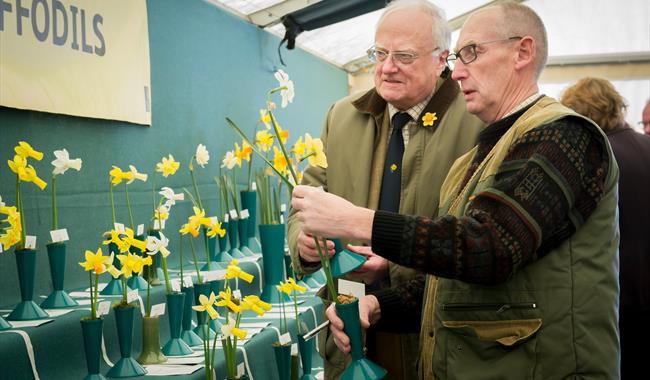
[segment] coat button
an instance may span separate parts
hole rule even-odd
[[[434,334],[434,332],[433,331],[429,331],[428,336],[429,334],[429,337],[433,338]]]

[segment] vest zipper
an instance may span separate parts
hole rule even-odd
[[[451,311],[464,311],[487,310],[494,310],[498,313],[504,312],[510,309],[537,309],[537,304],[533,302],[525,302],[523,303],[513,303],[505,304],[501,303],[485,304],[456,303],[442,305],[442,310]]]

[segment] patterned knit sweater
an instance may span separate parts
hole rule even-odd
[[[463,217],[443,216],[435,219],[377,211],[373,220],[372,239],[373,251],[391,261],[435,276],[488,285],[505,282],[521,268],[545,255],[576,231],[592,213],[603,194],[605,177],[609,165],[606,147],[602,137],[593,132],[582,119],[567,117],[531,130],[514,143],[499,169],[493,187],[477,195],[468,207]],[[425,275],[423,274],[402,286],[372,292],[380,300],[381,318],[377,328],[407,332],[419,331]],[[468,181],[481,162],[500,138],[530,106],[486,127],[479,136],[477,153],[465,177],[463,185]]]

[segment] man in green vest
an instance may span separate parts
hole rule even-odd
[[[328,168],[311,167],[305,172],[302,184],[322,187],[329,192],[340,196],[359,206],[432,216],[437,212],[440,186],[454,160],[471,149],[483,124],[475,117],[466,112],[463,96],[457,83],[449,78],[445,63],[450,43],[450,32],[444,13],[426,0],[399,0],[387,7],[377,24],[374,46],[367,53],[376,63],[373,89],[349,96],[335,103],[329,111],[321,137],[328,160]],[[416,374],[414,358],[417,354],[419,328],[415,318],[410,335],[389,334],[378,328],[367,333],[368,354],[388,370],[393,379],[413,379]],[[376,255],[368,247],[353,246],[349,248],[369,257],[365,264],[347,278],[364,282],[373,289],[389,288],[425,275],[413,270],[395,265]],[[299,276],[314,272],[321,267],[313,238],[301,229],[301,224],[292,211],[288,223],[288,240],[294,268]],[[325,335],[327,330],[319,336],[320,352],[324,359],[325,379],[336,379],[345,368],[347,359]],[[328,252],[333,255],[333,242],[328,242]],[[398,118],[403,123],[396,126]],[[351,244],[359,241],[345,240]]]
[[[362,327],[381,322],[402,330],[405,315],[421,312],[420,357],[421,379],[619,379],[619,345],[617,321],[618,294],[618,264],[617,165],[607,140],[596,124],[538,92],[537,81],[547,58],[547,39],[543,22],[529,7],[516,3],[504,3],[475,12],[464,24],[454,52],[446,60],[454,69],[452,77],[460,82],[469,110],[487,124],[473,149],[454,163],[441,190],[439,218],[432,218],[365,209],[319,189],[299,185],[294,191],[292,205],[305,233],[350,238],[371,244],[373,251],[393,262],[429,273],[426,282],[412,283],[362,297],[359,304]],[[349,341],[333,306],[326,310],[335,343],[343,352],[349,351]]]

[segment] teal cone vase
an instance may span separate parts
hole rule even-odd
[[[161,364],[168,360],[161,350],[160,341],[160,321],[159,317],[151,317],[143,316],[142,323],[142,349],[141,354],[137,357],[137,362],[143,365],[152,364]]]
[[[312,361],[314,349],[314,339],[306,340],[304,338],[304,334],[298,334],[298,340],[299,354],[301,359],[303,374],[300,378],[300,380],[316,380],[316,377],[312,373]]]
[[[248,242],[247,246],[252,252],[257,253],[261,253],[261,246],[260,241],[256,238],[257,226],[257,191],[241,191],[240,194],[241,195],[242,207],[244,209],[248,209],[249,212],[247,236],[248,236]]]
[[[183,287],[181,291],[185,294],[184,301],[181,336],[181,338],[187,345],[191,347],[195,346],[199,346],[203,344],[203,340],[192,330],[192,316],[193,310],[192,308],[194,300],[194,287]]]
[[[227,234],[229,238],[230,249],[228,252],[232,258],[238,259],[246,257],[243,253],[238,247],[238,230],[239,220],[235,219],[230,219],[228,225],[228,229]]]
[[[133,336],[133,322],[135,307],[130,305],[126,307],[118,307],[114,308],[121,357],[118,361],[107,373],[108,377],[123,377],[142,376],[148,372],[135,360],[131,357],[131,353]]]
[[[8,322],[0,315],[0,331],[5,330],[12,328],[12,325]]]
[[[223,237],[219,236],[218,239],[219,248],[220,252],[228,251],[228,244],[229,236],[227,232]],[[229,229],[228,227],[229,223],[230,222],[223,221],[221,224],[222,229],[226,230],[228,233]]]
[[[194,305],[200,305],[199,296],[202,294],[209,298],[212,287],[212,283],[203,283],[199,284],[197,282],[194,286]],[[197,315],[197,325],[193,331],[202,339],[204,339],[204,335],[206,332],[204,329],[204,326],[208,325],[207,317],[207,313],[200,311],[196,311]],[[214,338],[215,332],[211,328],[207,327],[207,333],[210,339]]]
[[[85,355],[88,373],[84,378],[84,380],[107,380],[100,372],[100,361],[103,325],[103,319],[99,318],[97,319],[82,319],[81,321],[82,333],[84,344]]]
[[[173,293],[166,295],[170,333],[170,339],[164,346],[162,350],[165,355],[170,356],[181,356],[193,353],[193,351],[188,344],[181,339],[181,329],[185,296],[185,293]]]
[[[79,304],[73,299],[63,290],[64,286],[66,259],[66,245],[64,242],[47,244],[48,259],[53,287],[53,292],[41,303],[41,307],[50,309],[65,308],[76,306]]]
[[[331,274],[334,278],[339,277],[360,267],[366,260],[365,256],[352,252],[344,248],[340,240],[338,239],[331,239],[335,245],[335,254],[330,261]]]
[[[344,324],[344,331],[350,339],[352,361],[341,375],[340,379],[346,380],[369,379],[367,380],[382,379],[387,373],[387,371],[364,357],[358,306],[358,301],[356,298],[353,302],[346,304],[335,304],[337,314],[342,320]]]
[[[248,219],[250,218],[244,218],[239,220],[238,225],[239,248],[242,253],[247,257],[254,256],[254,252],[248,248],[248,224],[249,226]]]
[[[281,296],[286,303],[291,300],[284,292],[280,295],[276,288],[280,281],[284,281],[285,278],[284,273],[285,269],[284,264],[284,254],[285,224],[263,224],[259,226],[262,249],[263,261],[264,287],[261,295],[261,299],[269,303],[281,303]]]
[[[273,346],[276,363],[280,380],[291,380],[291,343],[286,345],[275,345]]]
[[[19,250],[15,250],[15,254],[18,271],[19,282],[21,295],[21,301],[13,310],[6,319],[12,321],[43,319],[49,317],[49,314],[33,301],[33,295],[35,274],[36,256],[36,251],[31,249],[23,249]]]
[[[111,280],[107,284],[100,292],[101,295],[123,295],[123,290],[121,278],[114,279],[111,275]],[[119,254],[119,249],[115,243],[109,243],[109,252],[115,256]],[[121,265],[120,260],[114,259],[113,264],[117,270],[121,269]]]

